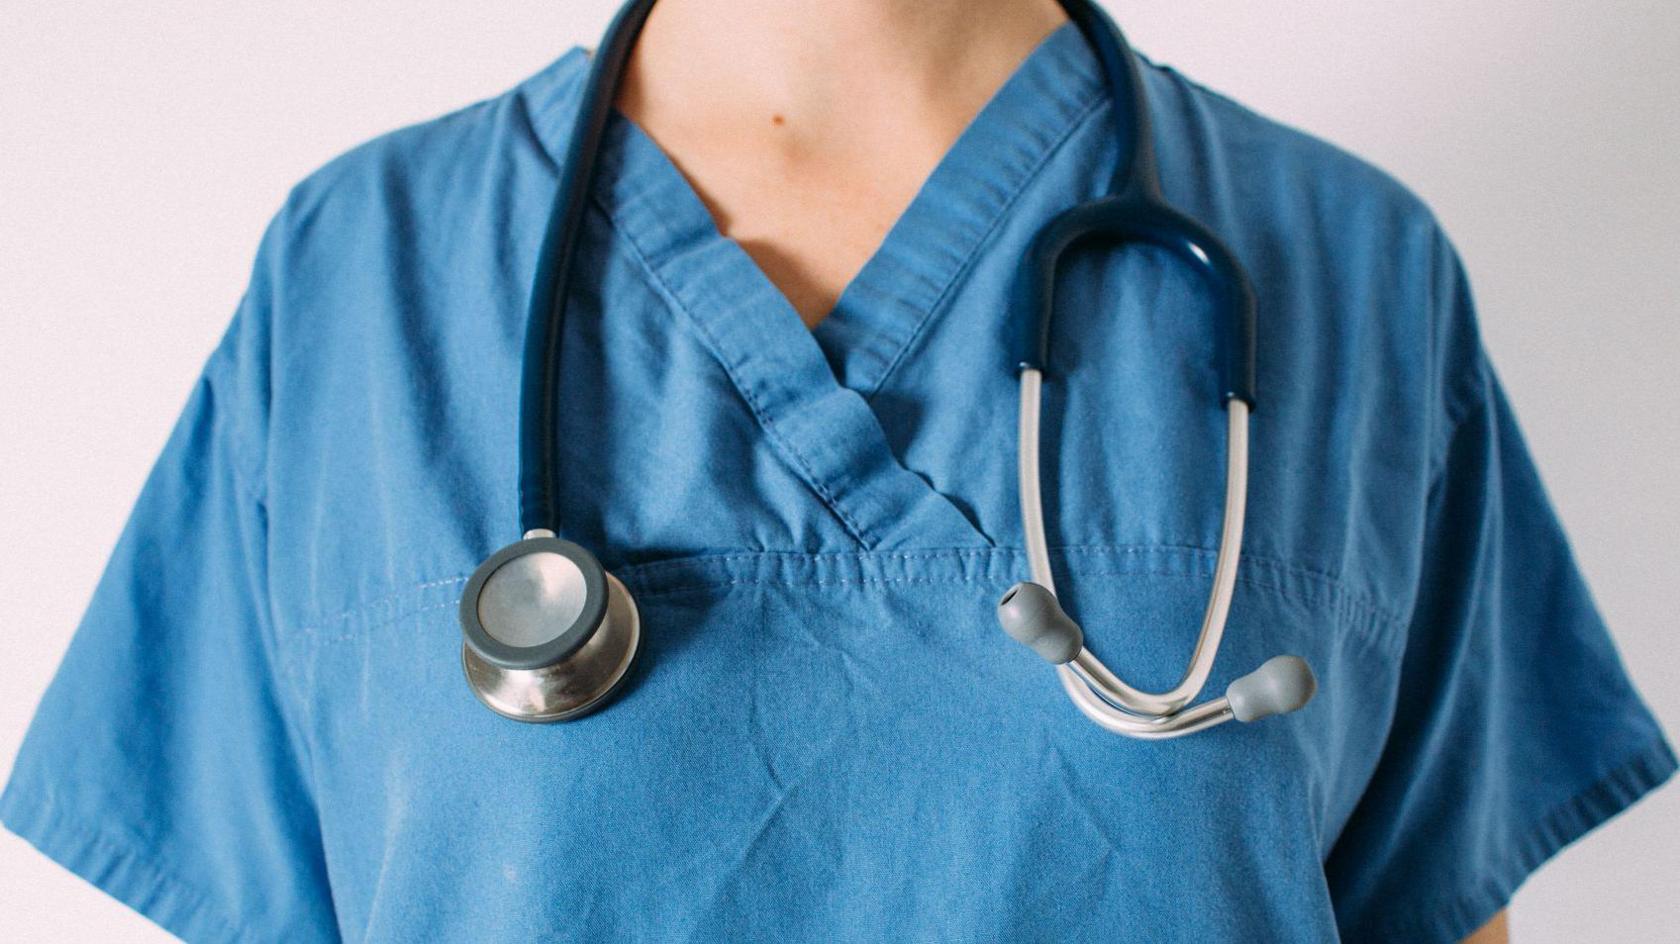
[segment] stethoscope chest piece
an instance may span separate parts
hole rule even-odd
[[[510,719],[533,722],[563,721],[576,718],[606,703],[624,680],[639,650],[640,631],[638,611],[627,589],[584,548],[545,531],[531,531],[525,538],[496,552],[473,573],[461,597],[459,615],[463,633],[462,664],[473,693],[490,709]]]

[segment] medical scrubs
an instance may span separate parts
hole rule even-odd
[[[193,941],[1455,941],[1489,918],[1540,862],[1665,780],[1676,759],[1618,660],[1481,343],[1463,265],[1426,206],[1380,170],[1152,63],[1144,69],[1167,198],[1220,233],[1254,276],[1260,323],[1250,511],[1231,623],[1208,693],[1278,652],[1308,658],[1322,688],[1298,714],[1155,744],[1109,735],[1076,712],[1047,665],[999,631],[994,602],[1027,569],[1017,508],[1010,288],[1024,246],[1054,213],[1103,192],[1119,157],[1113,105],[1079,33],[1065,25],[1036,47],[966,129],[825,320],[809,331],[648,135],[615,114],[585,230],[562,351],[560,534],[590,547],[636,596],[646,633],[641,663],[615,703],[573,724],[521,725],[485,710],[463,681],[456,601],[477,563],[516,537],[517,382],[531,278],[588,57],[578,48],[505,94],[356,148],[297,185],[265,234],[247,290],[151,473],[23,747],[0,808],[7,827],[163,926]],[[1060,280],[1044,415],[1045,497],[1057,584],[1095,650],[1133,684],[1164,689],[1184,670],[1210,582],[1222,501],[1223,427],[1209,297],[1192,272],[1158,250],[1077,251]]]

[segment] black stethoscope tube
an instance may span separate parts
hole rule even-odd
[[[1223,400],[1239,399],[1255,407],[1255,298],[1251,283],[1235,256],[1210,230],[1170,206],[1163,197],[1152,133],[1151,114],[1138,62],[1121,32],[1104,11],[1085,0],[1060,0],[1062,6],[1095,52],[1109,88],[1122,154],[1107,196],[1066,210],[1041,230],[1022,261],[1014,297],[1017,312],[1036,312],[1032,321],[1021,320],[1014,366],[1048,373],[1055,279],[1062,254],[1081,241],[1100,238],[1112,243],[1142,242],[1168,249],[1203,276],[1215,296],[1214,315],[1226,322],[1217,330]]]
[[[557,415],[562,336],[578,240],[597,170],[600,144],[635,42],[655,0],[631,0],[617,13],[591,63],[577,119],[559,174],[560,183],[540,252],[529,307],[520,398],[518,492],[520,533],[546,529],[558,532],[558,438]]]

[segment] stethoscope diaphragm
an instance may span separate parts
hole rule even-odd
[[[474,694],[490,709],[513,720],[540,722],[574,719],[605,703],[624,680],[640,648],[639,614],[629,592],[585,548],[544,531],[531,531],[525,538],[496,552],[473,573],[460,599],[459,616],[463,632],[462,665]]]

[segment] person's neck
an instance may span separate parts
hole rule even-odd
[[[1056,0],[662,0],[654,6],[634,52],[618,105],[637,123],[683,134],[682,128],[736,128],[785,127],[784,136],[812,143],[844,138],[865,108],[913,128],[915,135],[949,143],[1035,45],[1067,18]]]
[[[825,316],[962,131],[1042,39],[1067,20],[1057,0],[663,0],[654,7],[629,65],[616,105],[660,146],[693,187],[723,234],[739,242],[809,326]]]

